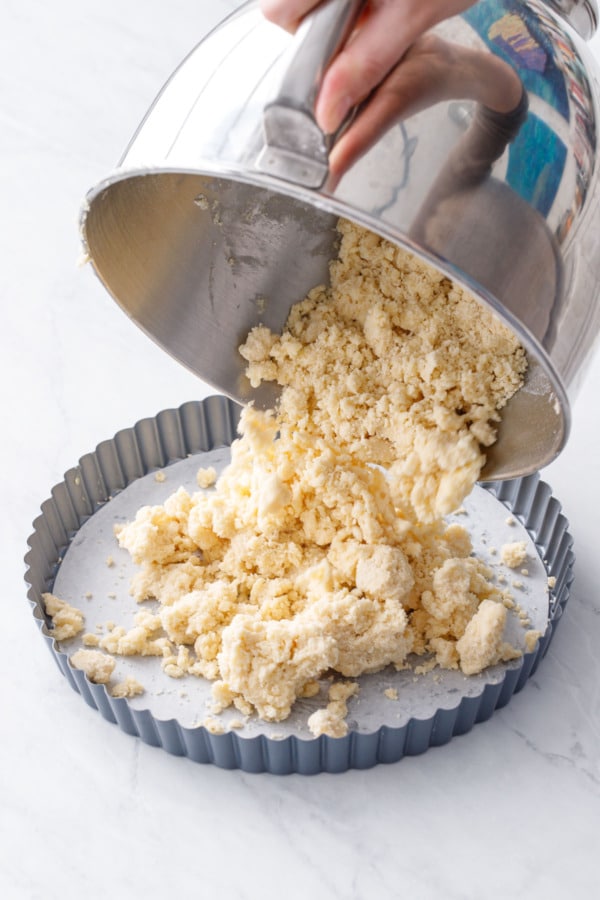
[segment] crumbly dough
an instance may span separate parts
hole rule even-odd
[[[79,649],[70,657],[70,661],[73,666],[78,669],[83,670],[90,680],[95,683],[102,684],[108,684],[116,663],[115,658],[98,650],[88,649]]]
[[[225,733],[225,727],[223,723],[217,719],[213,717],[207,717],[201,723],[204,728],[210,733],[214,735],[220,735]]]
[[[542,633],[537,630],[531,629],[525,632],[525,648],[526,652],[533,652],[535,649],[539,640],[542,636]]]
[[[51,619],[53,627],[52,632],[53,637],[59,641],[72,639],[82,631],[84,626],[84,615],[80,610],[72,606],[63,600],[51,593],[47,592],[42,594],[42,598],[46,613]]]
[[[110,690],[111,696],[115,698],[131,698],[142,695],[145,691],[144,686],[136,679],[132,676],[126,676],[126,678],[121,682],[116,683]]]
[[[254,328],[240,351],[249,364],[248,374],[253,387],[271,379],[288,388],[281,399],[280,419],[310,438],[344,449],[354,458],[388,467],[394,503],[415,520],[431,521],[456,509],[475,483],[485,460],[484,448],[494,442],[501,409],[521,385],[526,366],[525,354],[515,335],[473,297],[409,253],[351,223],[342,221],[339,258],[331,264],[331,286],[314,288],[305,300],[292,308],[284,333],[279,337],[263,327]]]
[[[348,732],[348,726],[345,718],[348,712],[347,701],[359,692],[359,686],[357,682],[338,682],[330,686],[329,693],[329,701],[326,707],[315,711],[308,719],[308,728],[314,736],[326,735],[337,738],[344,737]]]
[[[286,331],[279,337],[262,327],[252,331],[242,349],[253,385],[270,378],[284,386],[277,411],[244,408],[230,463],[210,492],[178,490],[161,505],[140,509],[134,521],[117,530],[118,540],[139,567],[130,590],[137,601],[158,600],[157,612],[139,612],[133,629],[114,628],[99,643],[111,653],[161,655],[165,672],[175,678],[190,674],[211,679],[215,714],[233,704],[245,715],[255,712],[267,721],[285,720],[297,698],[314,695],[329,671],[350,679],[387,667],[406,668],[411,653],[423,658],[422,671],[437,665],[471,674],[519,653],[502,642],[506,610],[490,569],[473,555],[468,531],[458,524],[446,525],[441,515],[458,508],[478,477],[502,407],[521,383],[526,357],[511,333],[467,294],[405,252],[350,224],[342,222],[340,258],[332,264],[332,288],[317,288],[291,311]],[[332,685],[328,706],[309,717],[313,734],[345,735],[348,691],[355,692],[355,682]]]
[[[463,636],[457,641],[456,647],[460,660],[461,669],[467,675],[477,674],[489,666],[518,657],[522,654],[504,641],[503,637],[507,614],[505,606],[488,598],[482,602],[475,613],[466,626]]]
[[[502,563],[510,568],[515,569],[520,568],[527,559],[527,546],[525,541],[517,541],[504,544],[501,549],[501,559]]]
[[[207,488],[213,486],[217,478],[217,473],[214,467],[203,467],[198,470],[196,478],[198,486],[201,488]]]

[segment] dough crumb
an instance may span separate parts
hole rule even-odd
[[[166,481],[167,477],[165,472],[161,470],[159,470],[155,472],[154,476],[154,480],[158,483],[163,483]]]
[[[314,697],[319,693],[320,689],[320,685],[318,681],[309,681],[300,691],[298,696],[305,699]]]
[[[70,662],[74,667],[83,671],[92,682],[99,684],[108,684],[116,663],[113,657],[97,650],[87,649],[80,649],[73,654],[70,658]]]
[[[124,680],[115,684],[110,691],[112,697],[119,698],[132,698],[141,695],[145,692],[144,686],[136,679],[132,676],[126,676]]]
[[[390,687],[384,690],[384,695],[387,699],[395,701],[398,700],[398,690]]]
[[[100,643],[100,638],[98,634],[88,633],[83,635],[82,640],[83,645],[87,647],[98,647]]]
[[[542,635],[541,631],[533,630],[528,630],[525,634],[525,648],[528,653],[534,651],[538,642]]]
[[[308,719],[308,728],[314,736],[326,735],[333,738],[345,737],[348,732],[348,726],[345,718],[348,712],[347,702],[349,698],[357,694],[359,689],[358,682],[338,682],[331,685],[329,692],[329,702],[325,708],[315,711]]]
[[[52,622],[52,636],[59,641],[72,639],[82,631],[84,626],[84,615],[80,610],[72,606],[52,593],[47,592],[42,594],[42,598],[46,613],[50,618]]]
[[[418,665],[414,667],[414,671],[416,675],[423,675],[427,674],[433,670],[437,666],[437,661],[435,657],[432,657],[424,663]]]
[[[214,735],[221,735],[225,733],[225,727],[224,723],[219,720],[212,717],[207,717],[201,722],[201,726],[202,726],[210,733]]]
[[[196,480],[199,487],[205,489],[214,485],[217,479],[217,473],[214,467],[208,467],[204,468],[200,468],[197,473]]]
[[[527,558],[527,546],[525,541],[517,541],[504,544],[501,549],[501,560],[503,564],[510,568],[516,569],[523,565]]]

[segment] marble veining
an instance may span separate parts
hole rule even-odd
[[[0,465],[2,484],[3,657],[0,684],[2,763],[0,770],[0,892],[10,900],[99,900],[108,896],[150,900],[186,894],[240,900],[397,898],[464,900],[590,898],[598,895],[597,849],[600,818],[600,619],[597,509],[600,505],[599,357],[592,363],[574,408],[573,436],[561,457],[542,474],[562,504],[575,538],[576,583],[549,653],[523,691],[489,721],[448,745],[390,766],[318,777],[253,775],[196,765],[144,745],[108,724],[68,687],[41,639],[26,602],[22,560],[32,521],[51,488],[84,452],[139,419],[213,392],[161,352],[124,317],[87,268],[78,268],[77,210],[87,189],[111,169],[161,84],[206,30],[236,5],[235,0],[147,2],[5,0],[0,15],[0,194],[0,297],[4,314],[0,358],[3,419]],[[590,44],[600,60],[600,38]]]

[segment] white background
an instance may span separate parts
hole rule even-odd
[[[0,894],[9,900],[189,896],[231,898],[445,898],[585,898],[597,895],[600,821],[600,565],[598,513],[600,506],[600,359],[594,360],[574,408],[574,427],[567,450],[543,475],[561,501],[576,541],[576,586],[549,654],[525,689],[487,723],[444,747],[393,765],[335,776],[253,776],[180,760],[126,735],[90,710],[62,678],[32,618],[23,581],[25,544],[41,501],[81,455],[137,420],[211,392],[158,349],[125,318],[87,268],[78,269],[78,208],[87,189],[110,171],[160,86],[207,28],[237,4],[223,0],[2,0],[0,15],[0,333],[1,442],[2,656],[0,686]]]

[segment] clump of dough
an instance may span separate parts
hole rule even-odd
[[[78,649],[70,658],[70,662],[74,667],[83,671],[92,682],[100,684],[108,684],[116,663],[113,657],[97,650],[87,649]]]
[[[46,613],[51,619],[53,627],[52,634],[59,641],[72,639],[83,630],[84,624],[84,615],[80,610],[72,606],[65,601],[51,593],[43,593],[42,596]]]
[[[527,546],[525,541],[517,541],[504,544],[501,549],[501,560],[507,567],[515,569],[521,567],[527,558]]]
[[[470,675],[478,674],[486,668],[502,661],[518,658],[521,654],[510,645],[503,641],[503,637],[507,614],[506,608],[503,604],[489,599],[483,601],[466,627],[463,635],[458,641],[456,647],[460,660],[461,669],[465,674]]]
[[[110,690],[111,696],[115,698],[131,698],[142,695],[145,691],[144,686],[136,679],[132,676],[126,676],[126,678],[121,682],[116,683]]]
[[[205,467],[199,469],[196,477],[197,483],[200,488],[207,488],[213,486],[217,478],[217,473],[214,467]]]
[[[330,686],[329,693],[329,701],[326,707],[318,710],[311,714],[308,719],[308,728],[314,736],[326,735],[335,738],[345,737],[348,732],[348,726],[345,720],[348,712],[347,701],[359,692],[359,686],[357,682],[338,682]]]

